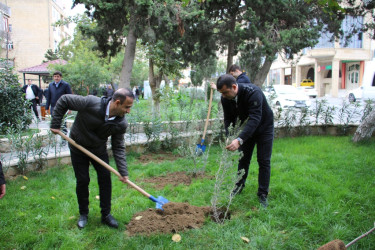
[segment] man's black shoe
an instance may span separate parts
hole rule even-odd
[[[237,186],[237,184],[233,190],[232,189],[231,196],[234,196],[241,193],[244,188],[244,187],[243,185]]]
[[[259,195],[258,194],[258,198],[261,205],[265,208],[269,205],[268,204],[267,195],[263,194]]]
[[[84,228],[86,225],[88,221],[88,216],[87,214],[83,214],[82,216],[81,214],[77,224],[80,229]]]
[[[109,227],[118,228],[118,223],[113,217],[111,214],[106,215],[108,216],[102,217],[102,223],[108,225]]]

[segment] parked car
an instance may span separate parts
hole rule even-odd
[[[301,87],[297,87],[297,91],[298,90],[304,93],[310,97],[312,98],[316,98],[318,94],[317,90],[313,87],[299,86]]]
[[[283,108],[288,107],[295,107],[299,108],[311,106],[311,102],[309,96],[304,93],[305,92],[299,91],[294,87],[290,85],[273,85],[273,87],[271,88],[266,89],[264,93],[268,97],[273,97],[271,98],[270,98],[273,105],[279,106]]]
[[[304,86],[313,87],[314,86],[314,82],[310,79],[303,79],[301,83],[300,82],[300,86]]]
[[[363,88],[361,85],[361,87],[353,89],[348,91],[347,97],[350,103],[355,102],[358,100],[361,100],[363,96]]]
[[[370,100],[375,100],[375,60],[371,61],[366,62],[365,67],[362,84],[362,86],[348,91],[347,97],[350,103],[351,102],[355,102],[361,100],[361,99],[365,100],[372,99]]]
[[[374,100],[375,100],[375,58],[374,60],[366,62],[365,64],[365,68],[364,72],[362,85],[363,89],[362,94],[362,98],[365,100],[369,99]]]

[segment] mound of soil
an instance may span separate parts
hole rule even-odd
[[[206,216],[210,214],[212,208],[208,207],[198,207],[190,205],[187,203],[178,203],[170,202],[162,206],[164,210],[157,209],[150,209],[135,214],[127,226],[127,234],[131,236],[138,234],[147,235],[159,233],[165,234],[166,233],[173,233],[180,232],[185,230],[198,228],[202,227]]]
[[[171,152],[160,152],[162,153],[152,154],[144,154],[139,157],[138,160],[140,162],[143,164],[147,164],[148,163],[153,162],[157,163],[165,161],[174,161],[180,158],[180,156],[172,154]]]
[[[182,171],[183,172],[178,172],[168,173],[167,175],[148,178],[146,179],[142,179],[142,182],[151,183],[153,184],[155,189],[162,189],[167,185],[177,186],[177,185],[181,184],[190,185],[192,181],[193,178],[214,178],[211,176],[207,176],[203,173],[199,173],[194,176],[192,175],[188,175],[186,172]]]

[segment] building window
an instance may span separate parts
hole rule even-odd
[[[361,32],[360,31],[363,26],[363,17],[361,16],[356,17],[350,16],[346,16],[342,23],[342,27],[344,34],[344,38],[342,38],[340,42],[340,46],[343,48],[362,48],[362,41],[363,33]],[[351,37],[346,41],[345,37]]]
[[[55,52],[59,50],[58,43],[55,39],[54,44],[54,50]]]
[[[14,49],[13,42],[10,42],[7,44],[8,50],[13,50]]]
[[[359,79],[360,65],[357,63],[349,65],[348,66],[347,79],[348,85],[348,89],[353,89],[359,87]]]
[[[314,47],[314,49],[325,48],[334,48],[334,41],[331,41],[331,39],[333,36],[333,34],[329,32],[324,31],[321,31],[320,37],[317,44]]]
[[[274,70],[270,70],[269,73],[269,81],[270,85],[279,84],[280,84],[280,69],[276,69]]]

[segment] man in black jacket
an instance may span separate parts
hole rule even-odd
[[[66,82],[62,80],[62,74],[60,71],[56,71],[55,73],[54,71],[53,77],[54,81],[49,84],[48,89],[48,94],[46,97],[46,104],[45,109],[48,110],[50,109],[50,113],[52,117],[54,109],[54,108],[58,100],[62,95],[67,94],[72,94],[72,92],[69,84]]]
[[[78,143],[107,163],[109,162],[108,153],[106,148],[108,137],[111,136],[112,150],[119,173],[123,176],[120,181],[126,183],[128,179],[128,173],[125,152],[125,146],[124,135],[126,131],[127,123],[125,118],[125,114],[129,113],[134,101],[134,96],[131,90],[127,89],[119,89],[114,93],[113,98],[99,97],[89,95],[85,97],[71,94],[63,95],[57,102],[51,124],[51,131],[56,134],[61,126],[63,117],[67,110],[73,110],[78,111],[70,132],[70,137]],[[111,197],[112,189],[110,171],[108,170],[73,146],[69,144],[72,163],[76,178],[76,192],[78,200],[80,217],[77,223],[79,228],[83,228],[87,224],[89,209],[89,165],[91,161],[97,173],[98,178],[102,223],[106,224],[111,227],[117,228],[119,223],[110,215],[111,207]]]
[[[235,64],[234,64],[230,66],[229,70],[228,70],[231,75],[236,78],[236,82],[239,83],[251,83],[251,82],[249,78],[246,74],[246,72],[243,72],[239,66]]]
[[[253,84],[238,84],[233,76],[227,74],[219,77],[217,81],[216,88],[222,95],[221,99],[223,107],[225,128],[227,129],[231,124],[234,125],[238,119],[242,125],[245,121],[244,127],[236,139],[231,142],[226,148],[231,151],[240,150],[243,152],[243,157],[239,160],[238,171],[244,170],[244,174],[241,179],[237,182],[232,194],[237,194],[241,192],[245,186],[246,179],[248,175],[249,167],[255,145],[257,145],[257,159],[259,167],[258,184],[258,190],[257,194],[260,202],[265,208],[268,204],[267,197],[269,192],[270,172],[271,167],[270,164],[274,133],[274,128],[273,113],[269,106],[263,93],[260,88]]]
[[[41,91],[37,85],[33,84],[32,83],[30,79],[29,78],[27,85],[24,85],[22,88],[23,93],[25,93],[25,97],[30,103],[30,108],[32,108],[37,119],[39,122],[39,115],[37,109],[37,104],[39,104],[39,100],[41,92]]]
[[[2,168],[2,164],[0,161],[0,199],[4,197],[6,193],[6,184]]]

